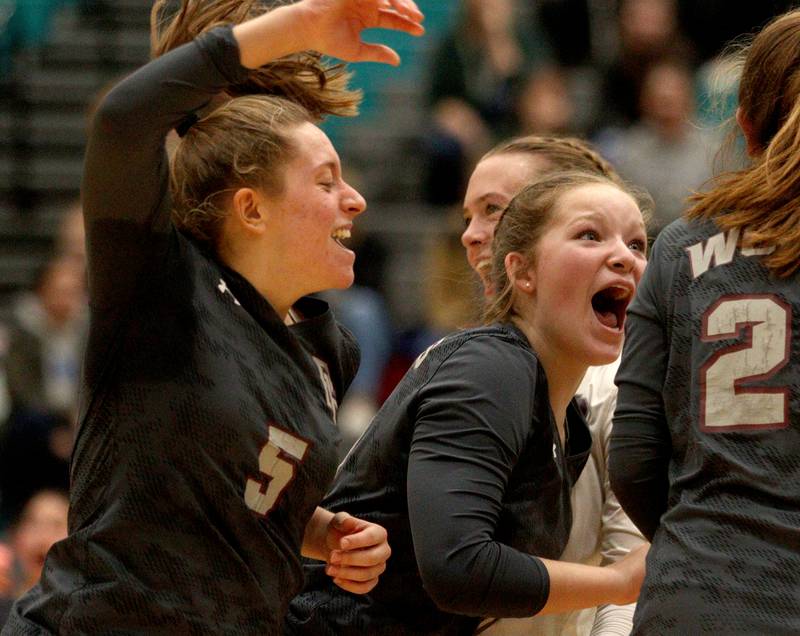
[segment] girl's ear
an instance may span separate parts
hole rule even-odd
[[[268,216],[269,211],[263,198],[255,189],[247,187],[237,189],[231,198],[231,214],[235,223],[244,231],[259,233],[263,232]]]
[[[507,275],[512,287],[523,293],[530,294],[535,290],[535,274],[534,269],[525,257],[518,252],[511,252],[505,256],[504,263]]]

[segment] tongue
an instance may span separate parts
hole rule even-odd
[[[597,311],[596,309],[595,313],[599,321],[605,326],[616,329],[618,328],[618,319],[616,313],[612,311]]]

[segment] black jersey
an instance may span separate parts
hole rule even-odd
[[[574,402],[568,407],[568,452],[563,452],[550,406],[545,374],[525,337],[513,326],[505,325],[466,330],[441,340],[417,360],[340,466],[335,482],[323,505],[385,526],[393,550],[385,572],[370,595],[356,596],[338,589],[324,573],[324,566],[309,564],[306,569],[308,581],[304,592],[291,603],[288,631],[318,636],[329,634],[471,634],[481,616],[529,616],[540,610],[549,595],[549,581],[544,565],[530,554],[555,559],[562,553],[571,527],[570,489],[587,458],[591,440],[585,423]]]
[[[800,634],[800,365],[800,276],[774,279],[760,261],[761,250],[738,248],[739,231],[721,232],[714,224],[677,221],[661,233],[629,313],[623,357],[617,378],[619,393],[611,449],[612,483],[627,513],[653,541],[648,560],[646,578],[635,617],[635,632],[642,634]]]
[[[99,108],[89,142],[83,191],[89,264],[91,320],[78,435],[73,457],[69,537],[50,550],[40,584],[18,602],[4,634],[53,632],[63,634],[279,634],[288,602],[303,584],[300,552],[305,526],[335,475],[338,436],[331,414],[332,392],[341,395],[357,368],[357,348],[348,334],[339,329],[324,302],[307,297],[295,305],[309,320],[288,329],[267,301],[242,277],[223,266],[171,226],[168,216],[166,133],[218,91],[244,75],[230,28],[221,28],[154,61],[118,85]]]

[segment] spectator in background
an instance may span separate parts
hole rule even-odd
[[[0,527],[9,522],[33,493],[42,488],[67,489],[69,482],[68,470],[77,405],[79,375],[82,362],[86,322],[85,278],[83,265],[72,258],[59,256],[45,264],[38,276],[34,291],[22,296],[15,305],[9,327],[8,351],[5,360],[5,372],[12,410],[0,436]]]
[[[570,91],[569,78],[565,70],[555,65],[547,65],[533,70],[525,79],[516,102],[515,109],[518,121],[518,134],[523,135],[562,135],[574,132],[576,108]]]
[[[650,66],[668,56],[693,60],[692,48],[678,27],[676,0],[621,0],[618,19],[619,47],[616,59],[604,73],[601,107],[598,111],[598,128],[614,125],[621,126],[632,124],[639,119],[639,97],[646,72]]]
[[[11,527],[9,546],[0,545],[0,625],[5,624],[10,606],[10,602],[28,590],[39,580],[47,552],[52,545],[67,536],[68,498],[64,491],[57,490],[43,490],[34,494],[26,503],[20,515]]]
[[[641,119],[629,129],[608,132],[600,137],[599,146],[626,179],[648,189],[655,202],[655,211],[652,228],[654,234],[682,214],[688,196],[711,177],[716,143],[710,131],[699,128],[694,122],[695,98],[692,75],[689,67],[679,61],[663,60],[650,67],[644,74],[641,95]]]
[[[427,201],[437,204],[452,204],[458,202],[466,184],[467,170],[489,148],[495,137],[508,134],[516,126],[515,97],[522,81],[534,62],[549,59],[551,55],[544,36],[519,29],[520,24],[527,24],[519,19],[515,0],[465,0],[455,28],[443,38],[434,54],[431,67],[428,101],[432,112],[433,129],[425,138],[425,148],[429,165],[425,188]]]
[[[9,330],[9,346],[6,361],[6,373],[13,410],[33,411],[70,418],[75,410],[85,327],[86,294],[84,268],[69,258],[58,257],[45,264],[37,277],[33,293],[23,295],[15,305]]]

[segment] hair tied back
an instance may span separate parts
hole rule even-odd
[[[198,122],[199,118],[196,113],[192,113],[192,114],[188,116],[179,124],[174,128],[179,137],[183,138],[188,132],[190,128]]]

